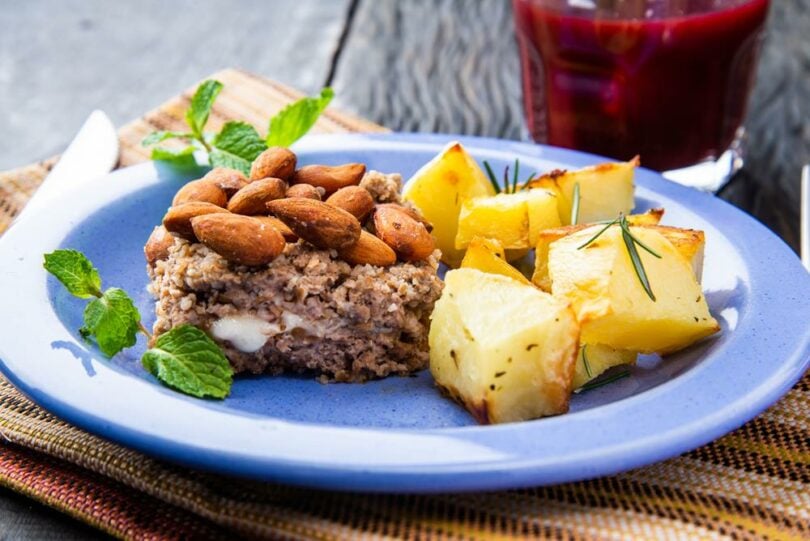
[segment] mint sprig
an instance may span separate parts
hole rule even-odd
[[[164,161],[179,169],[186,169],[196,167],[197,163],[193,153],[197,150],[194,146],[190,145],[180,149],[157,147],[152,150],[151,158],[154,160]]]
[[[249,174],[251,164],[267,147],[264,141],[252,125],[239,121],[230,121],[224,125],[222,129],[212,140],[213,149],[209,154],[211,165],[215,167],[225,167],[240,170]]]
[[[84,340],[94,339],[103,353],[110,357],[135,344],[139,332],[151,340],[152,334],[141,324],[141,317],[130,296],[123,289],[112,287],[102,292],[99,272],[85,255],[75,250],[57,250],[44,256],[44,268],[58,279],[72,295],[83,299],[92,298],[84,310],[83,324],[79,331]],[[232,383],[233,372],[226,358],[216,343],[201,330],[189,325],[181,325],[160,336],[155,343],[155,347],[146,351],[141,360],[144,367],[167,386],[196,397],[224,398],[229,394]]]
[[[288,147],[308,132],[331,101],[334,95],[333,90],[328,87],[323,89],[318,97],[310,97],[301,99],[287,106],[270,119],[266,141],[267,147],[276,146]]]
[[[101,280],[98,271],[86,257],[81,252],[74,250],[58,250],[44,256],[44,268],[58,279],[68,290],[73,295],[80,298],[97,297],[101,295]]]
[[[142,364],[149,372],[167,385],[192,396],[222,398],[229,394],[232,382],[233,370],[218,345],[199,329],[190,325],[181,325],[158,337],[154,347],[146,352],[142,358]]]
[[[224,86],[219,81],[213,80],[206,80],[198,86],[192,99],[191,104],[185,115],[186,120],[196,139],[203,139],[203,131],[208,119],[215,100]]]
[[[78,332],[86,339],[94,337],[99,347],[104,354],[111,357],[124,349],[136,344],[136,336],[140,329],[140,315],[131,298],[122,290],[118,288],[110,288],[86,305],[84,313],[84,324]]]
[[[228,121],[218,133],[209,133],[205,130],[213,105],[223,86],[219,81],[207,80],[199,85],[185,114],[185,118],[190,131],[155,131],[142,140],[142,146],[152,146],[168,140],[183,140],[188,145],[181,149],[158,146],[152,149],[151,159],[164,162],[179,168],[188,168],[196,165],[195,152],[206,154],[210,165],[216,167],[228,167],[249,174],[251,164],[259,154],[270,146],[290,146],[309,131],[330,102],[334,94],[330,88],[324,88],[319,96],[303,98],[287,106],[269,120],[269,129],[266,137],[262,137],[252,125],[239,121]]]

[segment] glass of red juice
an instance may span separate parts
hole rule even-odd
[[[704,187],[718,186],[741,165],[740,144],[743,123],[770,0],[512,0],[521,59],[524,105],[529,131],[534,141],[596,153],[617,159],[628,159],[639,154],[644,165]]]

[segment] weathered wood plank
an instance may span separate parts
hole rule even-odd
[[[318,90],[327,76],[350,1],[290,0],[229,2],[224,0],[111,2],[100,0],[50,2],[43,0],[20,2],[0,0],[0,119],[0,170],[10,169],[60,153],[92,109],[103,108],[120,126],[209,74],[226,67],[241,67],[286,83],[309,93]]]
[[[522,118],[517,50],[514,42],[510,3],[503,0],[416,0],[405,2],[360,0],[335,72],[336,104],[395,130],[475,134],[518,138],[521,132]]]
[[[333,84],[337,92],[337,104],[395,130],[462,133],[517,138],[523,133],[517,53],[514,41],[510,2],[499,0],[415,0],[407,2],[360,0],[345,46],[340,55]],[[795,0],[791,2],[773,2],[772,15],[748,122],[749,145],[745,172],[722,196],[749,211],[796,247],[798,238],[798,198],[800,166],[810,161],[810,48],[806,38],[810,28],[810,0]]]

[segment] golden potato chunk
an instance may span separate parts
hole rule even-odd
[[[434,309],[429,337],[430,349],[430,369],[438,387],[469,410],[477,421],[484,424],[520,421],[567,412],[579,339],[579,331],[575,316],[568,304],[533,287],[509,278],[467,268],[447,272],[445,288]]]
[[[586,343],[603,344],[617,349],[664,354],[676,351],[718,331],[720,326],[711,315],[690,263],[657,228],[630,227],[634,236],[661,256],[657,258],[638,247],[638,251],[655,300],[650,297],[641,284],[618,225],[611,227],[595,240],[586,245],[603,226],[595,225],[550,243],[548,253],[548,271],[553,295],[568,300],[572,305],[582,328],[582,341]]]
[[[461,205],[470,198],[494,195],[495,191],[487,177],[476,162],[467,152],[459,142],[450,144],[438,155],[416,172],[405,185],[402,198],[413,203],[433,226],[432,234],[442,254],[442,261],[452,268],[458,267],[465,251],[456,249],[455,242],[458,226],[458,218]]]
[[[531,283],[520,271],[508,263],[505,259],[505,254],[503,248],[497,240],[475,237],[470,243],[461,264],[461,268],[471,268],[479,270],[486,273],[497,274],[509,277],[527,285],[531,285]]]
[[[622,365],[632,365],[636,363],[637,357],[637,353],[632,351],[620,350],[599,344],[581,344],[575,368],[573,384],[575,390],[580,388],[587,383],[598,377],[611,367]]]
[[[474,237],[480,237],[497,239],[506,250],[527,249],[534,246],[542,230],[559,227],[560,223],[557,208],[557,196],[551,192],[541,189],[535,189],[508,194],[504,193],[493,196],[470,199],[463,203],[459,216],[458,232],[455,241],[455,248],[464,249]]]
[[[588,223],[615,218],[620,212],[628,215],[634,207],[634,170],[639,164],[638,157],[628,162],[606,163],[573,171],[556,171],[531,181],[530,186],[554,190],[559,196],[559,214],[562,225],[570,225],[574,200],[575,186],[579,184],[579,206],[577,223]]]
[[[548,249],[550,244],[559,239],[592,226],[592,224],[581,224],[579,225],[571,225],[545,230],[540,233],[535,244],[535,264],[532,281],[536,285],[547,292],[551,292],[551,282],[548,276]],[[627,220],[630,225],[657,225],[664,214],[664,209],[653,209],[644,213],[627,216]],[[675,234],[681,236],[680,232]]]

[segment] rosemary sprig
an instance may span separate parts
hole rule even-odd
[[[626,218],[621,212],[618,217],[607,224],[592,237],[576,249],[582,249],[591,244],[612,226],[617,224],[621,227],[622,238],[631,260],[635,273],[648,296],[655,302],[656,298],[652,290],[638,250],[636,248],[637,245],[655,257],[661,259],[662,256],[639,240],[631,231]]]
[[[635,246],[634,239],[628,231],[622,228],[622,237],[639,281],[647,294],[653,301],[656,301],[656,297],[652,291],[648,278],[639,254]]]
[[[575,182],[573,190],[573,201],[571,215],[571,224],[575,226],[578,222],[580,206],[580,186],[579,182]]]
[[[489,179],[496,193],[497,194],[501,193],[501,187],[488,161],[484,160],[483,163]]]
[[[499,182],[491,166],[488,161],[484,160],[483,164],[489,180],[497,194],[503,193],[514,194],[527,188],[536,175],[536,172],[532,172],[527,178],[525,182],[521,183],[519,181],[520,162],[517,158],[514,163],[514,167],[510,180],[510,166],[505,167],[503,173],[503,181]]]
[[[624,371],[613,374],[604,378],[601,378],[585,384],[576,391],[577,394],[584,392],[590,391],[609,384],[629,376],[631,371],[625,369]]]
[[[582,345],[582,357],[585,370],[588,377],[593,378],[591,369],[587,356],[587,344]]]
[[[617,224],[621,220],[621,215],[615,219],[611,221],[606,223],[604,227],[600,230],[592,237],[587,241],[578,247],[576,249],[580,250],[588,246],[594,242],[612,226]]]
[[[661,259],[660,255],[645,245],[631,233],[629,226],[625,217],[623,215],[620,220],[620,226],[622,230],[622,237],[631,259],[636,274],[645,291],[651,299],[655,302],[656,298],[652,290],[642,262],[639,254],[636,249],[636,245],[640,246],[655,257]]]
[[[652,255],[659,259],[661,259],[662,256],[639,240],[636,236],[632,235],[629,228],[629,224],[626,219],[626,217],[622,217],[620,220],[620,224],[623,230],[627,232],[627,234],[631,236],[635,244],[636,244]]]

